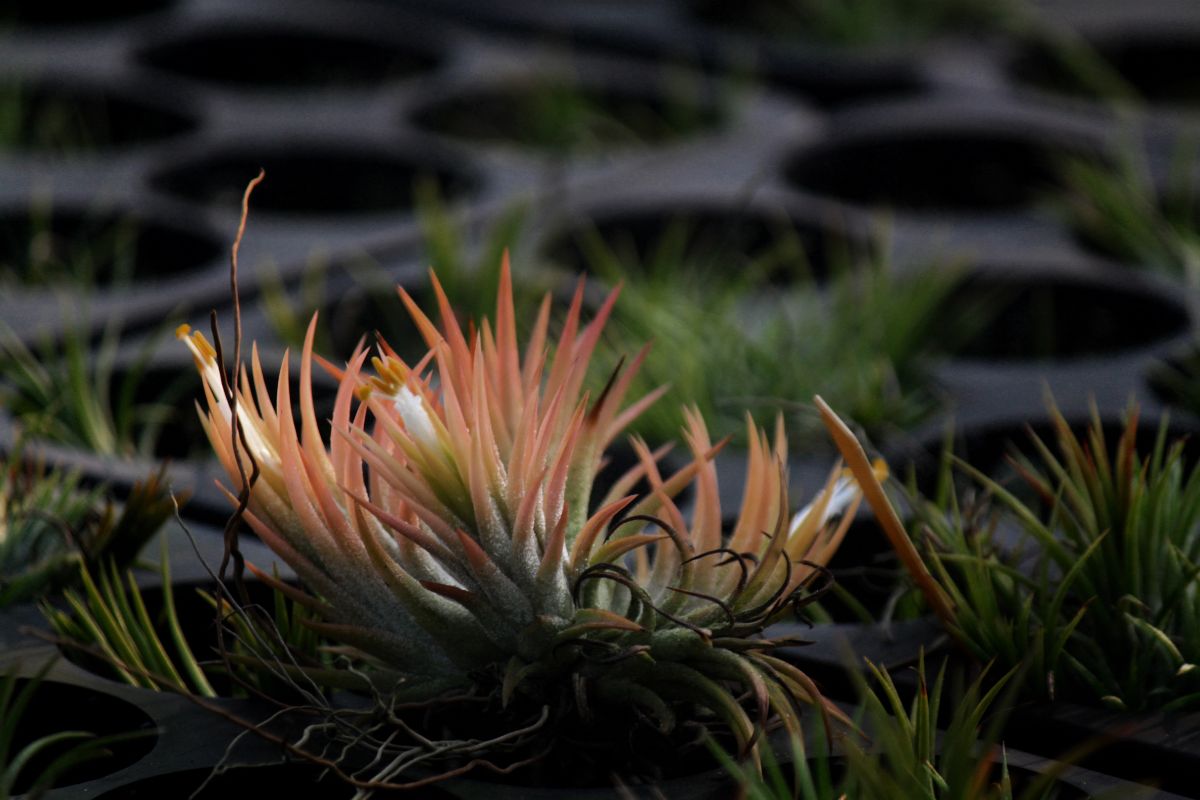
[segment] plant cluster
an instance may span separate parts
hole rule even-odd
[[[987,317],[987,310],[949,302],[962,280],[962,271],[942,265],[900,276],[881,256],[856,259],[848,253],[831,252],[828,264],[809,264],[795,230],[780,230],[774,242],[737,269],[718,255],[694,253],[689,226],[682,221],[668,229],[640,265],[594,236],[585,244],[590,268],[610,282],[622,284],[622,303],[615,313],[606,348],[597,355],[600,370],[608,369],[637,342],[654,342],[635,386],[640,389],[669,384],[674,394],[696,404],[720,435],[738,434],[743,409],[750,408],[761,424],[782,411],[788,413],[794,440],[810,445],[821,439],[821,423],[808,405],[796,401],[819,393],[873,436],[913,427],[938,405],[928,368],[950,341],[962,340]],[[653,441],[671,441],[682,421],[677,407],[665,402],[648,410],[633,428]],[[767,277],[783,273],[785,282],[763,291]],[[829,276],[823,286],[815,276],[824,272]]]
[[[1200,473],[1188,459],[1185,440],[1169,443],[1164,424],[1148,453],[1137,452],[1138,416],[1133,411],[1115,443],[1107,440],[1098,417],[1079,435],[1057,411],[1053,412],[1055,447],[1034,436],[1035,459],[1023,456],[1013,462],[1026,488],[1025,497],[964,464],[984,493],[962,503],[947,487],[931,500],[913,497],[914,538],[926,563],[954,609],[946,619],[948,629],[979,661],[996,661],[1005,667],[1027,664],[1026,691],[1035,697],[1082,700],[1127,710],[1195,708],[1200,696],[1194,666],[1200,656]],[[1017,527],[1024,541],[1014,546],[997,533],[1005,525]],[[942,486],[949,486],[947,461]]]
[[[134,486],[124,504],[118,508],[104,486],[84,488],[78,473],[49,470],[40,462],[25,462],[18,452],[10,457],[0,478],[0,607],[39,596],[73,582],[81,564],[92,568],[109,563],[123,566],[132,564],[139,551],[175,511],[161,473],[153,474]]]
[[[963,690],[947,691],[947,661],[943,662],[931,687],[928,683],[923,653],[915,668],[917,687],[907,705],[890,673],[873,664],[867,664],[877,686],[873,689],[859,678],[860,709],[858,721],[867,736],[850,736],[839,742],[842,754],[808,753],[803,739],[791,739],[792,775],[772,757],[762,774],[744,767],[719,754],[739,779],[748,800],[961,800],[1006,800],[1056,797],[1055,772],[1045,772],[1021,788],[1019,777],[1015,781],[999,740],[1004,713],[994,711],[998,700],[1002,706],[1011,672],[988,683],[983,675]]]
[[[313,321],[301,360],[298,421],[294,417],[286,361],[275,392],[266,383],[256,353],[247,372],[224,378],[213,347],[199,334],[180,329],[205,380],[206,430],[252,530],[297,572],[307,591],[287,590],[320,620],[307,623],[352,660],[346,670],[376,699],[375,707],[357,717],[330,713],[310,728],[353,752],[355,743],[377,742],[367,770],[345,775],[364,789],[407,779],[431,754],[419,741],[378,739],[402,720],[396,703],[427,701],[449,692],[498,711],[529,754],[617,719],[643,733],[669,737],[700,720],[723,727],[740,753],[757,753],[761,727],[771,715],[798,734],[800,704],[815,705],[821,717],[841,717],[800,670],[771,653],[778,642],[759,637],[764,627],[819,591],[825,564],[844,534],[860,496],[855,480],[835,469],[827,486],[796,516],[788,510],[785,439],[780,421],[773,442],[752,424],[748,430],[749,466],[741,512],[732,532],[724,533],[712,458],[717,453],[699,413],[687,411],[685,435],[692,461],[673,474],[660,473],[658,453],[633,438],[638,464],[600,496],[592,491],[608,445],[661,391],[624,403],[647,350],[640,351],[595,394],[585,389],[590,362],[617,298],[614,291],[584,326],[580,284],[550,355],[550,297],[542,303],[523,355],[518,345],[509,268],[504,263],[494,324],[484,319],[465,332],[435,278],[442,326],[435,325],[402,290],[401,295],[431,350],[411,367],[381,342],[375,358],[362,348],[336,374],[341,384],[327,437],[311,402]],[[689,523],[673,499],[689,484],[694,486],[696,511]]]
[[[89,334],[81,327],[70,327],[59,342],[47,341],[35,351],[25,344],[16,333],[0,326],[0,406],[33,437],[107,456],[153,456],[165,426],[179,421],[177,402],[184,396],[185,384],[179,379],[156,387],[153,400],[141,400],[150,354],[157,340],[153,336],[127,364],[119,362],[120,332],[117,322],[107,325],[94,351]]]
[[[1190,177],[1195,159],[1186,146],[1178,146],[1170,184],[1160,191],[1146,164],[1132,144],[1121,151],[1115,161],[1108,163],[1093,159],[1068,162],[1065,171],[1067,182],[1066,207],[1076,231],[1088,243],[1134,267],[1158,272],[1181,280],[1190,287],[1200,286],[1200,204]]]

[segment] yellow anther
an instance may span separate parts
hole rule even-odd
[[[373,357],[371,363],[377,375],[369,379],[370,383],[380,391],[394,397],[406,383],[407,375],[407,370],[402,363],[390,358]]]
[[[886,462],[881,458],[877,458],[872,463],[872,470],[877,480],[882,481],[886,479],[890,474],[889,468]]]
[[[209,343],[205,337],[199,332],[194,332],[190,338],[199,353],[204,360],[209,363],[215,362],[216,358],[216,351]]]
[[[190,325],[183,323],[176,328],[175,333],[176,338],[181,340],[187,337],[191,331]]]
[[[881,482],[887,479],[890,474],[890,470],[886,462],[881,458],[876,458],[871,463],[872,471],[876,479]],[[853,479],[853,475],[849,467],[844,467],[841,471],[841,477]]]

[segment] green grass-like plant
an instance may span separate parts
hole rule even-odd
[[[85,489],[79,473],[47,469],[43,462],[22,460],[20,447],[10,457],[0,480],[0,607],[38,597],[74,581],[79,565],[92,566],[108,561],[122,565],[131,565],[146,542],[159,530],[174,508],[161,473],[155,473],[133,486],[124,504],[118,510],[104,485]]]
[[[182,379],[159,388],[153,401],[139,402],[138,395],[157,337],[150,337],[123,372],[118,370],[117,358],[120,342],[119,321],[112,321],[105,328],[94,348],[86,331],[76,326],[68,327],[59,343],[47,341],[32,350],[9,328],[0,329],[0,403],[31,437],[78,448],[100,455],[124,457],[137,456],[152,457],[158,439],[177,413],[176,403],[192,387]]]
[[[590,268],[611,283],[622,283],[622,294],[604,350],[598,356],[599,371],[609,371],[634,342],[652,341],[652,348],[638,377],[639,389],[671,385],[668,401],[651,408],[635,424],[635,430],[655,442],[672,440],[682,421],[674,396],[696,404],[719,435],[741,435],[743,410],[749,408],[761,424],[781,411],[790,413],[793,440],[808,445],[821,438],[820,423],[806,401],[818,391],[874,436],[914,426],[938,404],[928,370],[933,359],[987,317],[984,309],[956,312],[947,301],[961,281],[962,270],[950,267],[930,268],[902,277],[881,257],[852,258],[833,251],[829,264],[809,265],[795,231],[780,229],[774,244],[759,251],[737,270],[716,256],[692,253],[688,223],[680,221],[668,229],[640,264],[594,235],[584,242]],[[791,275],[787,285],[770,285],[767,276]],[[812,273],[827,270],[830,277],[822,288]],[[957,337],[946,330],[956,327],[962,332]]]
[[[159,633],[159,626],[149,613],[132,570],[122,571],[111,562],[101,565],[95,575],[86,566],[80,569],[81,591],[68,590],[64,593],[65,609],[43,602],[42,612],[59,638],[69,647],[85,648],[112,668],[114,678],[131,685],[156,691],[168,690],[210,698],[217,695],[185,638],[175,610],[174,593],[164,539],[160,572],[164,605],[163,620],[170,643],[170,649]]]
[[[932,500],[913,499],[919,522],[913,533],[927,565],[946,594],[954,611],[946,618],[948,628],[978,659],[1006,665],[1029,664],[1025,689],[1031,696],[1085,701],[1131,711],[1188,709],[1200,706],[1200,686],[1195,668],[1200,652],[1200,471],[1186,457],[1184,440],[1168,442],[1165,418],[1149,453],[1137,452],[1138,415],[1133,409],[1116,443],[1107,440],[1097,415],[1083,434],[1076,434],[1060,413],[1053,409],[1054,443],[1032,437],[1036,458],[1020,457],[1013,462],[1026,487],[1026,499],[970,466],[962,465],[986,496],[964,505],[948,489]],[[1002,548],[995,533],[1001,519],[1017,525],[1024,538],[1024,547]]]
[[[1095,247],[1133,267],[1161,273],[1182,281],[1191,288],[1200,287],[1200,199],[1190,177],[1195,160],[1193,148],[1187,145],[1178,146],[1171,172],[1173,182],[1160,193],[1137,146],[1126,145],[1111,164],[1092,159],[1071,161],[1066,165],[1067,188],[1064,198],[1067,213],[1079,236]]]
[[[318,695],[331,657],[321,653],[323,641],[309,624],[318,620],[316,613],[293,600],[298,591],[272,577],[258,573],[274,587],[272,612],[254,605],[239,603],[224,586],[217,591],[195,590],[213,613],[210,629],[214,638],[214,650],[200,653],[189,640],[177,610],[176,596],[164,539],[159,568],[162,609],[152,615],[132,570],[119,570],[111,560],[94,571],[80,567],[80,589],[64,592],[65,605],[42,602],[42,611],[62,646],[80,653],[82,658],[91,659],[113,679],[136,687],[212,698],[226,692],[243,697],[249,690],[278,698],[300,684]],[[337,673],[335,683],[343,688],[361,688],[362,682]],[[232,677],[232,682],[213,683],[216,677]]]
[[[17,787],[24,785],[20,797],[24,800],[35,800],[43,796],[68,772],[86,762],[104,758],[109,754],[107,746],[138,733],[101,737],[86,731],[70,730],[60,731],[24,744],[16,750],[16,735],[27,708],[42,685],[44,679],[53,662],[48,662],[18,689],[18,678],[15,671],[0,676],[0,800],[14,798]],[[34,777],[29,776],[29,767],[37,763],[41,771]],[[38,760],[50,757],[48,763]]]
[[[1005,712],[993,710],[1010,692],[1004,691],[1013,672],[989,682],[986,673],[955,694],[947,692],[947,661],[940,668],[931,687],[927,680],[924,654],[916,666],[917,690],[907,705],[888,671],[867,662],[875,683],[873,690],[857,671],[861,703],[858,718],[865,735],[850,733],[841,742],[844,753],[835,760],[823,750],[809,754],[802,739],[791,739],[791,771],[772,757],[761,774],[737,765],[723,753],[717,754],[742,784],[747,800],[842,800],[1006,800],[1056,797],[1054,783],[1058,770],[1045,771],[1017,794],[999,739]]]

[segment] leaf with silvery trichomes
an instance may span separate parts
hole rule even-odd
[[[772,711],[791,727],[800,725],[793,703],[814,704],[825,719],[842,717],[801,670],[771,655],[774,642],[756,637],[816,586],[862,498],[856,480],[839,467],[808,506],[793,516],[788,495],[786,438],[780,421],[772,438],[747,420],[748,470],[740,514],[731,531],[723,531],[714,458],[719,449],[696,410],[685,411],[684,443],[692,460],[673,474],[661,471],[661,452],[634,438],[637,463],[604,498],[593,498],[593,486],[609,445],[661,392],[625,402],[647,350],[642,348],[595,390],[587,386],[590,361],[618,296],[614,290],[585,324],[581,281],[551,347],[549,296],[542,302],[523,350],[519,345],[508,259],[501,266],[495,318],[462,327],[436,277],[431,278],[441,324],[435,323],[402,289],[400,295],[430,351],[411,365],[381,340],[374,355],[361,348],[340,368],[313,355],[314,317],[301,355],[296,419],[287,359],[272,392],[255,350],[233,397],[226,395],[215,350],[199,333],[179,329],[204,379],[206,432],[237,493],[248,456],[259,470],[243,519],[291,567],[321,606],[322,621],[306,623],[356,657],[364,675],[403,675],[406,689],[473,685],[510,702],[515,696],[549,702],[573,696],[584,718],[596,704],[587,697],[623,698],[666,728],[699,705],[727,725],[741,747],[756,751],[755,720]],[[340,381],[327,439],[311,398],[314,360]],[[675,499],[690,485],[696,512],[687,519]],[[629,492],[639,481],[649,488],[639,496]]]

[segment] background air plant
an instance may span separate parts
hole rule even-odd
[[[188,638],[187,613],[180,614],[164,539],[160,558],[158,595],[149,603],[132,570],[121,571],[112,560],[93,569],[81,564],[79,589],[66,589],[61,603],[42,602],[41,609],[61,648],[117,682],[157,691],[168,691],[208,698],[270,692],[279,697],[288,688],[261,665],[268,661],[298,669],[303,663],[314,677],[332,659],[318,650],[322,642],[315,632],[303,624],[312,615],[277,590],[272,592],[273,612],[251,602],[240,603],[222,592],[215,594],[196,588],[199,604],[212,610],[218,622],[204,626],[204,641]]]
[[[421,125],[438,132],[480,141],[509,143],[562,157],[610,151],[624,147],[661,144],[685,138],[721,124],[733,114],[725,91],[706,103],[705,86],[691,71],[668,68],[661,77],[662,94],[614,90],[611,85],[594,86],[570,77],[517,80],[425,109],[417,118]]]
[[[1054,410],[1055,449],[1034,436],[1037,460],[1022,457],[1013,463],[1036,499],[1028,503],[977,470],[965,467],[995,504],[983,500],[961,505],[949,491],[933,501],[914,502],[919,521],[915,536],[928,565],[954,605],[947,627],[978,659],[1008,666],[1029,662],[1025,689],[1035,696],[1086,700],[1128,710],[1195,708],[1200,699],[1194,666],[1200,656],[1200,471],[1186,460],[1183,440],[1169,444],[1164,424],[1149,454],[1137,452],[1137,411],[1131,412],[1116,444],[1107,441],[1098,417],[1078,436]],[[1025,538],[1025,547],[1002,547],[996,534],[999,517],[1015,523]]]
[[[435,326],[402,289],[401,295],[431,351],[411,368],[382,341],[369,373],[362,349],[337,374],[341,383],[327,444],[311,403],[313,322],[300,363],[300,420],[296,428],[286,361],[273,397],[255,352],[249,372],[226,382],[213,347],[199,334],[180,329],[204,377],[209,439],[238,490],[251,477],[244,517],[254,531],[297,571],[309,595],[277,584],[322,619],[308,624],[355,660],[354,675],[368,684],[377,706],[353,719],[343,710],[312,723],[307,738],[367,746],[369,767],[342,773],[364,790],[401,780],[435,753],[463,756],[464,751],[412,733],[396,703],[434,698],[449,691],[509,721],[495,743],[521,741],[526,762],[559,746],[580,761],[588,758],[587,736],[616,720],[596,757],[598,771],[653,769],[637,762],[640,735],[672,736],[698,722],[723,727],[740,753],[756,753],[762,726],[773,713],[788,729],[799,732],[799,704],[816,704],[822,717],[841,716],[801,671],[771,653],[777,642],[757,637],[766,625],[814,593],[860,499],[856,483],[838,469],[809,506],[793,517],[789,510],[783,425],[778,423],[774,443],[750,425],[748,474],[741,513],[732,533],[722,532],[712,444],[700,415],[689,410],[685,436],[693,460],[673,475],[660,474],[656,453],[634,438],[639,464],[599,499],[592,485],[611,440],[662,392],[658,390],[622,406],[647,350],[643,348],[594,395],[584,388],[591,358],[617,298],[613,292],[584,326],[581,283],[549,356],[550,297],[540,307],[523,355],[518,347],[508,263],[503,264],[494,325],[486,320],[464,332],[435,278],[442,327]],[[689,524],[673,499],[689,482],[695,485],[696,511]],[[504,771],[520,764],[516,755],[489,762],[474,754],[465,768],[481,765]],[[630,494],[640,480],[649,490]]]
[[[928,367],[948,341],[960,340],[987,317],[987,308],[959,313],[949,299],[961,283],[962,271],[941,266],[902,275],[880,257],[851,260],[847,254],[832,253],[828,263],[809,265],[795,231],[780,230],[775,243],[738,267],[718,257],[702,260],[689,250],[687,227],[682,223],[669,229],[642,264],[633,263],[595,236],[587,244],[589,267],[610,282],[622,284],[622,299],[597,360],[600,371],[607,371],[638,342],[655,343],[634,385],[638,391],[669,383],[673,396],[695,403],[719,435],[740,435],[743,409],[750,408],[761,425],[785,410],[795,442],[811,445],[824,439],[819,420],[807,404],[796,401],[820,393],[873,436],[915,425],[937,406]],[[651,408],[633,424],[635,430],[656,442],[672,440],[683,422],[677,405],[667,402]],[[788,274],[788,284],[762,290],[767,275]],[[827,284],[819,286],[813,273],[829,273]]]
[[[1200,207],[1191,178],[1195,161],[1195,153],[1186,145],[1178,146],[1171,173],[1172,183],[1160,192],[1137,145],[1127,144],[1112,164],[1091,160],[1070,161],[1065,169],[1068,185],[1066,208],[1079,235],[1092,245],[1136,268],[1156,271],[1181,279],[1191,287],[1200,286]]]
[[[361,335],[378,334],[406,356],[404,344],[411,341],[420,346],[421,338],[412,323],[395,313],[395,281],[380,264],[364,256],[335,268],[322,259],[312,259],[293,294],[288,292],[279,276],[261,268],[259,304],[279,339],[288,346],[303,347],[311,309],[349,303],[356,324],[353,331],[333,330],[337,323],[325,318],[317,327],[314,351],[347,356]],[[518,244],[525,230],[526,209],[521,205],[511,206],[482,233],[479,250],[474,259],[465,244],[462,229],[466,222],[447,205],[436,182],[420,179],[413,184],[425,262],[438,264],[439,279],[457,312],[467,319],[483,319],[494,303],[493,288],[498,282],[502,253]],[[524,277],[513,285],[519,322],[536,310],[537,302],[547,283],[544,275]],[[365,323],[372,330],[362,330]]]
[[[102,455],[117,456],[151,456],[164,426],[177,414],[175,403],[185,393],[182,381],[157,388],[154,401],[138,402],[138,391],[156,340],[154,336],[143,345],[124,370],[118,368],[120,341],[119,320],[107,325],[94,353],[86,330],[69,326],[58,344],[47,342],[35,353],[11,330],[0,328],[0,403],[32,436]]]
[[[861,700],[859,723],[867,736],[849,735],[841,742],[843,755],[832,757],[823,748],[810,755],[802,739],[791,740],[791,753],[797,778],[794,784],[774,760],[767,763],[764,775],[736,764],[723,754],[718,754],[739,779],[749,800],[839,800],[844,797],[859,800],[1007,800],[1055,797],[1054,772],[1046,772],[1017,792],[999,741],[1004,715],[992,711],[1013,673],[985,682],[986,675],[976,679],[964,690],[946,691],[946,662],[941,666],[931,687],[927,681],[924,655],[916,665],[916,691],[907,706],[890,674],[868,661],[877,686],[872,689],[856,670]]]
[[[139,225],[132,219],[112,220],[102,213],[86,213],[79,217],[54,207],[47,199],[32,202],[27,217],[0,220],[0,283],[22,286],[51,286],[74,285],[87,292],[98,285],[126,286],[132,282],[137,262]]]
[[[19,449],[9,460],[0,479],[0,606],[36,597],[74,581],[80,564],[94,566],[103,563],[130,565],[147,542],[175,510],[161,473],[153,474],[134,486],[121,508],[107,496],[107,487],[83,488],[78,473],[48,470],[43,463],[22,460]]]

